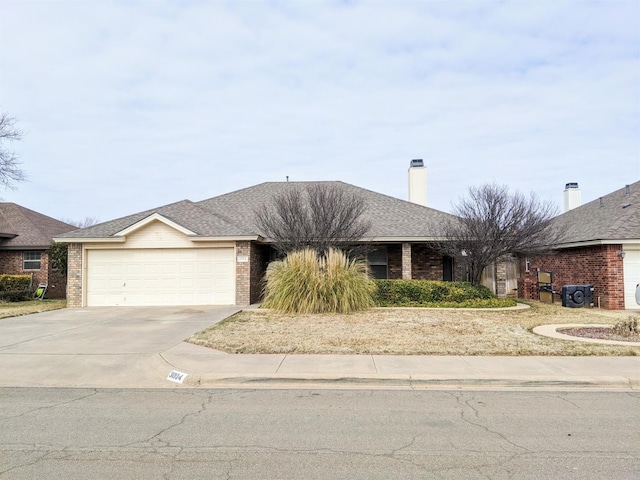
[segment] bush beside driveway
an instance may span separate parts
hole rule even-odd
[[[382,355],[500,355],[511,356],[552,355],[569,356],[586,355],[617,356],[640,355],[640,347],[587,344],[542,337],[531,332],[535,326],[549,324],[613,324],[630,316],[629,312],[592,309],[573,309],[537,302],[528,302],[530,308],[491,310],[465,309],[382,308],[346,315],[285,315],[266,310],[246,310],[192,336],[188,342],[231,353],[291,354],[359,354]]]

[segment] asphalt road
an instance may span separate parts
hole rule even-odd
[[[0,479],[243,479],[621,479],[640,479],[640,392],[586,391],[431,391],[349,390],[116,389],[4,388],[0,390]]]

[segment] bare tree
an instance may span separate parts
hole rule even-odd
[[[493,184],[469,188],[467,197],[454,206],[454,213],[459,218],[451,219],[445,226],[445,240],[437,244],[440,252],[457,260],[469,272],[469,280],[479,286],[483,270],[505,255],[541,253],[549,251],[553,245],[560,241],[561,233],[552,226],[551,219],[557,215],[557,207],[551,202],[543,202],[532,192],[528,197],[518,192],[510,193],[508,187]]]
[[[254,212],[256,224],[265,236],[272,241],[274,246],[281,254],[309,247],[321,253],[325,252],[331,247],[345,248],[356,243],[371,229],[371,223],[361,217],[367,209],[363,199],[355,193],[350,193],[332,184],[318,183],[309,185],[304,188],[295,188],[272,198],[271,202]]]
[[[21,140],[23,132],[17,127],[15,118],[3,112],[0,116],[0,184],[9,189],[15,188],[16,184],[26,180],[26,175],[20,167],[20,163],[15,152],[8,150],[5,143]]]
[[[61,221],[68,224],[75,226],[79,228],[86,228],[95,225],[99,223],[99,219],[92,217],[88,217],[88,216],[81,220],[75,220],[66,218],[62,218]]]

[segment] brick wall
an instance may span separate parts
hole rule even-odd
[[[41,249],[41,268],[38,270],[25,270],[23,260],[23,251],[0,251],[0,273],[4,274],[19,275],[32,275],[33,280],[32,287],[34,289],[41,283],[48,283],[48,288],[46,298],[65,298],[66,280],[65,276],[60,272],[54,271],[51,266],[51,262],[47,251]]]
[[[427,245],[425,244],[413,244],[411,257],[412,259],[412,279],[433,280],[443,281],[443,264],[442,255],[438,253]]]
[[[75,243],[71,243],[68,247],[67,287],[67,306],[70,308],[75,308],[82,307],[82,244]]]
[[[389,279],[402,279],[402,245],[398,244],[391,244],[387,246],[387,270]]]
[[[412,279],[412,245],[409,243],[402,243],[402,279]]]
[[[270,247],[256,244],[249,241],[236,241],[236,305],[247,305],[259,302],[262,296],[263,278],[269,259]],[[248,257],[249,262],[238,262],[237,257]]]
[[[237,241],[235,250],[236,256],[236,305],[249,305],[251,302],[251,265],[250,261],[251,257],[251,241]],[[245,257],[249,260],[245,262],[238,262],[238,257]]]
[[[47,251],[43,257],[43,262],[46,255],[48,270],[48,289],[45,298],[58,299],[62,299],[66,298],[66,272],[55,270],[53,268],[51,259]]]
[[[617,255],[622,249],[621,245],[605,245],[601,246],[585,247],[561,250],[552,255],[530,256],[530,272],[525,272],[525,257],[520,257],[520,269],[522,273],[518,281],[518,297],[528,299],[539,299],[537,284],[537,270],[552,272],[553,289],[559,293],[563,285],[579,285],[590,284],[594,286],[594,302],[596,306],[599,298],[601,307],[607,309],[624,309],[624,291],[623,260]]]
[[[415,279],[434,280],[443,281],[443,262],[442,255],[438,253],[427,244],[410,244],[411,250],[411,278]],[[403,248],[402,244],[391,244],[387,246],[388,262],[388,279],[399,279],[403,278],[402,266],[403,254]],[[464,277],[464,270],[454,262],[453,280],[462,280]]]
[[[265,245],[251,244],[250,269],[251,286],[250,297],[250,304],[261,302],[264,284],[264,275],[270,259],[270,247]]]

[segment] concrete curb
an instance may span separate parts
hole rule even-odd
[[[632,379],[620,376],[594,377],[546,377],[542,376],[490,378],[480,378],[476,377],[460,378],[446,376],[414,377],[407,375],[383,376],[357,376],[307,375],[298,377],[294,376],[265,376],[243,375],[224,376],[196,375],[187,378],[183,386],[194,388],[289,388],[293,387],[306,388],[327,388],[356,389],[377,388],[415,390],[431,389],[567,389],[640,390],[640,379]]]
[[[569,328],[582,328],[586,327],[599,328],[611,328],[612,324],[556,324],[554,325],[543,325],[535,327],[534,326],[533,333],[546,337],[570,341],[598,344],[609,345],[629,346],[634,347],[640,346],[640,342],[632,342],[608,340],[574,336],[561,333],[557,331],[558,329]]]

